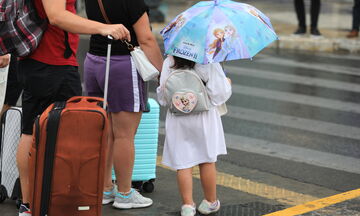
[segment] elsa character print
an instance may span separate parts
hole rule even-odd
[[[163,33],[164,42],[169,39],[172,34],[177,31],[183,26],[186,21],[186,19],[181,13],[176,19],[175,21],[170,24],[163,30],[162,35]]]
[[[183,105],[182,111],[186,113],[189,113],[191,111],[190,106],[189,108],[190,103],[189,99],[184,97],[181,97],[180,100]]]
[[[239,59],[245,57],[247,53],[243,44],[234,27],[234,26],[230,25],[226,25],[224,28],[225,35],[224,36],[224,42],[221,50],[213,61],[218,62],[229,60]]]

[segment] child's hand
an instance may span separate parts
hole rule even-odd
[[[232,84],[232,82],[230,78],[226,77],[229,83]]]

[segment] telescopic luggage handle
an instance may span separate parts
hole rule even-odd
[[[108,90],[109,72],[110,67],[111,51],[111,46],[113,39],[113,37],[109,35],[107,36],[109,40],[108,41],[107,53],[106,62],[105,76],[104,93],[104,98],[103,109],[105,109],[106,110],[108,94]]]

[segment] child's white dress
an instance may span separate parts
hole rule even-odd
[[[224,134],[220,115],[215,106],[221,105],[227,101],[231,95],[231,86],[226,77],[219,63],[204,65],[196,64],[194,69],[206,84],[206,88],[211,102],[213,106],[210,110],[198,114],[182,115],[175,115],[168,111],[167,113],[165,125],[166,136],[165,140],[162,163],[174,169],[184,169],[192,167],[202,163],[211,162],[216,162],[218,155],[227,153],[226,148]],[[160,80],[160,85],[157,89],[159,103],[163,106],[167,105],[164,95],[164,83],[171,71],[174,61],[172,56],[165,58]]]

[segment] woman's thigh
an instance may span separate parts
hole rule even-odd
[[[111,113],[112,125],[114,138],[128,138],[132,139],[135,135],[142,116],[142,112],[118,112],[116,113]]]

